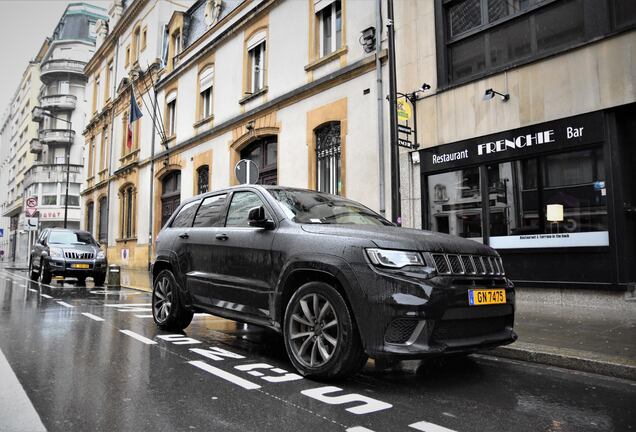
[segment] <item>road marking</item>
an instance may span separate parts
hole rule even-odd
[[[151,314],[147,314],[145,315],[134,315],[135,317],[145,319],[153,318],[153,315]]]
[[[326,386],[302,391],[301,394],[331,405],[339,405],[355,402],[359,402],[363,403],[346,409],[346,411],[359,415],[366,414],[392,408],[391,404],[359,394],[345,394],[338,396],[326,396],[327,393],[339,392],[343,390],[335,386]]]
[[[421,421],[416,423],[410,424],[409,427],[424,432],[456,432],[456,431],[431,423],[425,421]]]
[[[32,292],[37,292],[35,293],[39,292],[35,289],[31,288],[27,289]]]
[[[171,342],[176,345],[198,344],[202,343],[195,339],[184,336],[180,334],[170,334],[168,335],[158,335],[157,337],[161,339],[166,341]]]
[[[57,301],[55,302],[65,307],[70,308],[74,308],[74,306],[65,302],[61,301]]]
[[[49,295],[45,294],[40,294],[40,296],[48,299],[52,299],[53,297]]]
[[[129,336],[146,344],[150,345],[157,344],[157,342],[147,338],[134,332],[130,330],[120,330],[120,332]]]
[[[98,316],[94,315],[90,313],[83,312],[82,315],[83,315],[93,320],[98,321],[104,321],[104,319]]]
[[[187,362],[194,366],[214,375],[225,380],[237,385],[245,389],[250,390],[257,389],[261,387],[260,385],[256,384],[230,373],[210,365],[202,361],[191,361]]]
[[[351,427],[347,429],[346,428],[346,432],[374,432],[374,431],[361,426],[354,426],[356,427]]]

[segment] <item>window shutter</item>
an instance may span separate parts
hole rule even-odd
[[[166,104],[167,104],[175,100],[177,95],[177,92],[175,91],[173,91],[169,93],[166,98]]]
[[[317,13],[329,6],[335,2],[335,0],[314,0],[314,9],[315,13]]]
[[[265,41],[266,37],[266,33],[264,30],[259,32],[254,35],[248,40],[247,47],[248,51],[255,47],[264,41]]]
[[[211,87],[212,87],[214,75],[214,69],[213,67],[209,67],[204,70],[204,71],[200,73],[199,77],[200,83],[200,92],[202,92],[206,90]]]

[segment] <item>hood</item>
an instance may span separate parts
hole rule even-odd
[[[456,236],[428,231],[390,226],[362,225],[310,224],[303,224],[302,229],[308,233],[330,235],[353,238],[370,241],[379,248],[426,251],[433,252],[456,253],[482,255],[496,255],[495,250],[474,240],[466,239]]]
[[[61,249],[65,251],[90,252],[96,252],[101,249],[94,245],[82,245],[60,244],[50,244],[48,247]]]

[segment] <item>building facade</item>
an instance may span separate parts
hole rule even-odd
[[[49,40],[48,47],[42,58],[40,69],[40,79],[42,83],[39,95],[39,109],[33,112],[32,118],[39,123],[38,138],[30,141],[30,150],[35,156],[34,163],[25,171],[24,198],[36,198],[40,228],[64,226],[65,220],[68,228],[80,228],[80,190],[83,177],[84,138],[81,133],[85,127],[89,104],[86,99],[85,90],[87,80],[84,74],[84,67],[95,51],[97,21],[106,19],[105,9],[84,3],[73,3],[67,7]]]
[[[258,182],[315,189],[342,195],[364,203],[375,210],[384,211],[380,190],[385,190],[380,173],[380,144],[378,118],[382,118],[383,94],[378,92],[377,65],[387,57],[384,51],[377,57],[374,36],[365,41],[362,33],[377,26],[376,3],[344,0],[262,1],[227,1],[199,0],[186,10],[176,10],[165,22],[163,48],[151,46],[159,60],[154,66],[143,61],[136,63],[135,19],[131,19],[130,38],[121,44],[127,53],[130,44],[130,61],[121,65],[132,80],[137,101],[143,110],[143,117],[132,125],[133,144],[126,145],[131,84],[118,89],[118,97],[124,101],[112,116],[110,161],[111,175],[89,180],[83,196],[88,209],[107,194],[110,204],[107,235],[110,261],[123,265],[122,277],[147,270],[152,254],[152,241],[181,200],[203,192],[236,184],[235,167],[240,159],[252,159],[259,168]],[[151,77],[156,89],[156,109],[151,111],[155,98],[149,84]],[[98,218],[94,217],[91,228],[97,233]],[[93,153],[92,164],[99,164],[100,157]],[[146,22],[137,22],[143,33]]]
[[[8,170],[10,155],[11,132],[10,128],[11,118],[7,108],[0,118],[0,215],[3,215],[6,207],[8,203],[4,200],[7,198],[9,181]],[[0,261],[4,261],[9,259],[10,243],[9,239],[10,225],[10,218],[0,216],[0,228],[1,232],[0,241]]]
[[[4,202],[2,216],[9,219],[9,230],[6,234],[9,239],[9,247],[5,254],[12,261],[22,261],[26,260],[29,248],[29,232],[24,229],[25,216],[24,211],[24,193],[26,172],[32,165],[35,159],[34,154],[30,152],[31,140],[38,140],[38,127],[31,119],[31,112],[39,103],[38,99],[40,88],[40,63],[48,47],[48,41],[45,41],[39,51],[29,63],[24,71],[18,88],[9,106],[7,121],[3,135],[8,133],[8,149],[4,149],[8,156],[3,161],[3,171],[7,171],[6,180],[6,195],[2,196]]]
[[[627,0],[439,1],[410,1],[396,2],[398,82],[402,91],[412,91],[426,81],[432,90],[419,96],[416,106],[420,151],[401,155],[401,165],[404,219],[412,226],[458,235],[489,244],[500,251],[506,263],[509,276],[520,286],[628,290],[635,286],[636,188],[632,170],[636,164],[636,64],[636,3]]]

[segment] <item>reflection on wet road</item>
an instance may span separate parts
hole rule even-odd
[[[324,383],[308,380],[294,373],[286,355],[282,339],[272,331],[198,313],[184,335],[158,331],[152,319],[149,294],[131,290],[109,291],[93,287],[54,284],[46,286],[28,281],[24,272],[0,270],[0,347],[47,430],[74,431],[156,430],[261,431],[333,430],[338,431],[580,431],[624,431],[633,429],[636,383],[479,355],[442,362],[404,362],[390,368],[381,368],[371,360],[360,374],[346,381]]]

